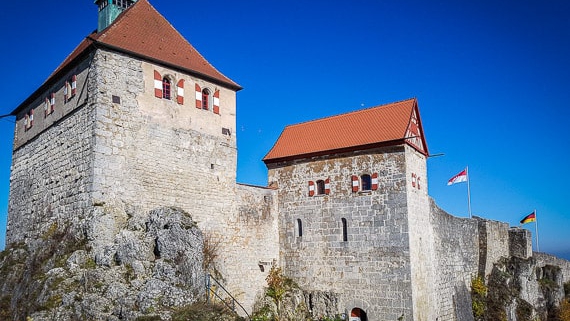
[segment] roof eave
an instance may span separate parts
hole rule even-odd
[[[60,69],[54,73],[45,80],[43,84],[39,86],[36,90],[14,109],[9,115],[17,116],[20,111],[28,106],[44,92],[50,87],[64,74],[68,72],[72,69],[76,67],[77,62],[81,61],[91,53],[95,47],[94,43],[90,43],[84,50],[80,52],[77,56],[67,63]]]
[[[292,155],[282,157],[270,158],[264,157],[263,162],[267,165],[277,163],[309,158],[330,155],[340,154],[349,152],[362,151],[383,147],[394,146],[406,144],[406,138],[400,138],[398,139],[362,145],[341,148],[314,152],[302,154]]]
[[[236,92],[243,89],[243,87],[233,83],[223,81],[211,76],[210,76],[157,59],[143,55],[118,47],[101,42],[89,36],[87,38],[92,42],[84,50],[62,68],[52,75],[29,96],[12,111],[10,115],[16,116],[19,112],[30,104],[49,87],[53,85],[55,79],[59,79],[61,75],[69,72],[69,70],[74,68],[77,62],[82,60],[92,52],[96,48],[106,48],[114,51],[124,53],[136,57],[184,72],[192,75],[212,82],[236,91]]]
[[[221,80],[217,78],[186,68],[180,66],[169,62],[151,57],[129,50],[116,46],[92,39],[98,47],[102,47],[118,52],[124,53],[151,62],[170,68],[175,69],[206,80],[220,85],[236,91],[236,92],[244,88],[234,83]]]

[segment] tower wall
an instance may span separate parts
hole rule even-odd
[[[96,69],[95,77],[99,86],[96,95],[97,112],[95,130],[97,145],[94,152],[96,176],[93,189],[95,202],[112,202],[120,199],[146,211],[161,206],[176,206],[188,211],[200,223],[209,222],[213,225],[220,224],[218,217],[226,215],[234,210],[236,163],[235,112],[235,92],[221,87],[221,116],[195,107],[194,83],[207,84],[191,76],[114,53],[99,50],[95,61]],[[171,100],[154,97],[154,69],[172,78],[173,92],[177,92],[174,85],[180,79],[185,79],[185,99],[183,105],[178,104],[174,95]],[[221,134],[224,126],[230,129],[231,135]],[[113,103],[113,96],[120,98],[120,103]],[[216,88],[214,84],[207,83],[209,87]]]
[[[256,294],[264,287],[267,270],[260,271],[259,263],[273,260],[279,256],[275,231],[276,219],[272,190],[241,187],[236,186],[237,149],[236,144],[236,95],[235,91],[178,71],[107,51],[98,51],[94,63],[95,68],[94,77],[99,86],[95,96],[97,107],[95,130],[93,204],[98,207],[123,209],[130,208],[132,213],[145,213],[159,207],[178,207],[189,213],[198,224],[215,253],[214,264],[211,270],[231,293],[250,311]],[[196,107],[196,83],[201,89],[208,88],[212,94],[219,90],[219,114]],[[114,233],[102,231],[95,241],[94,250],[102,261],[112,261]],[[172,88],[172,99],[155,98],[155,71],[170,80]],[[175,84],[184,79],[184,104],[177,103],[179,91]],[[245,285],[244,272],[252,276]],[[105,222],[106,218],[95,217],[94,221]]]
[[[409,230],[411,277],[411,281],[413,297],[413,320],[421,321],[434,320],[436,315],[435,300],[436,294],[434,290],[435,273],[434,266],[434,234],[430,219],[428,192],[426,160],[426,156],[418,152],[409,146],[405,145],[406,176],[407,214]]]
[[[400,315],[412,315],[412,287],[410,259],[409,255],[406,180],[405,172],[406,164],[404,147],[400,146],[329,158],[317,158],[295,162],[269,165],[269,184],[278,186],[279,208],[279,232],[281,247],[281,262],[286,273],[307,290],[331,291],[340,295],[339,312],[350,313],[351,309],[357,307],[366,311],[369,320],[396,320]],[[371,174],[375,172],[379,174],[379,190],[352,193],[351,175]],[[308,181],[326,180],[330,178],[330,195],[309,196]],[[342,218],[347,220],[348,241],[343,241]],[[297,219],[302,221],[302,236],[299,236]]]
[[[43,235],[52,226],[58,225],[62,227],[85,218],[87,209],[90,204],[89,198],[93,173],[92,154],[94,146],[92,131],[94,110],[87,100],[88,84],[87,80],[90,68],[91,58],[88,58],[70,71],[61,79],[49,87],[27,106],[21,109],[16,118],[10,182],[10,190],[6,244],[31,241]],[[64,98],[64,82],[71,79],[72,75],[77,75],[77,93],[66,101]],[[33,109],[33,125],[26,130],[26,116]],[[49,113],[46,112],[46,98],[50,99],[54,93],[53,113],[49,104]]]

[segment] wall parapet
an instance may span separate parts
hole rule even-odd
[[[531,232],[525,229],[520,228],[516,227],[511,227],[508,232],[509,234],[509,253],[511,257],[518,257],[524,259],[529,259],[532,255],[532,239]]]

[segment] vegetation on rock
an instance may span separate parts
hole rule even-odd
[[[514,315],[517,321],[570,321],[570,303],[568,289],[570,285],[564,284],[566,298],[561,301],[562,289],[558,282],[561,272],[560,268],[548,265],[536,268],[536,263],[532,258],[526,260],[514,257],[509,259],[504,259],[497,263],[488,277],[486,284],[484,278],[480,276],[472,279],[471,286],[472,310],[475,321],[506,321],[510,319],[509,315]],[[533,284],[540,289],[539,297],[534,299],[540,302],[539,306],[534,306],[521,298],[521,291],[528,290],[527,282],[537,282]]]
[[[480,275],[479,277],[473,278],[471,283],[472,299],[472,304],[473,314],[475,321],[483,321],[486,309],[485,300],[487,293],[487,288],[485,284],[484,280]]]
[[[271,269],[266,279],[267,283],[267,287],[262,297],[258,298],[254,306],[254,309],[251,321],[310,321],[314,320],[325,321],[334,321],[341,320],[340,316],[332,314],[330,315],[320,315],[316,317],[312,316],[309,308],[306,303],[307,297],[307,293],[300,289],[292,279],[284,275],[282,269],[274,264]],[[334,300],[330,298],[330,295],[324,295],[320,296],[329,303]]]
[[[567,298],[563,300],[561,304],[559,313],[560,319],[560,321],[570,321],[570,299]]]
[[[10,244],[6,250],[0,253],[0,320],[24,320],[29,316],[36,320],[99,320],[119,318],[131,320],[160,320],[177,311],[177,307],[193,304],[203,294],[202,235],[187,213],[168,208],[160,208],[143,215],[121,215],[119,207],[108,210],[103,209],[91,219],[103,222],[87,231],[81,224],[66,226],[53,223],[45,226],[45,231],[39,238],[30,240],[25,244]],[[108,239],[92,237],[92,233],[101,233],[102,229],[109,232]],[[115,219],[117,215],[126,217],[123,225],[119,225]],[[157,258],[153,254],[153,249],[161,253]]]

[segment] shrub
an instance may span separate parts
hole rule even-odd
[[[283,297],[286,293],[290,291],[296,286],[292,279],[285,276],[282,271],[281,267],[277,267],[276,265],[273,265],[266,279],[268,287],[266,291],[266,295],[272,299],[276,305],[277,309],[277,315],[280,316],[282,307]]]
[[[561,303],[559,312],[561,321],[570,321],[570,299],[564,299]]]
[[[472,299],[472,305],[473,315],[476,320],[483,320],[486,309],[485,298],[487,294],[487,288],[483,278],[479,276],[480,277],[473,278],[471,283]]]
[[[0,320],[9,320],[12,318],[11,313],[11,306],[10,308],[11,301],[11,297],[9,296],[5,296],[1,298],[0,299]]]

